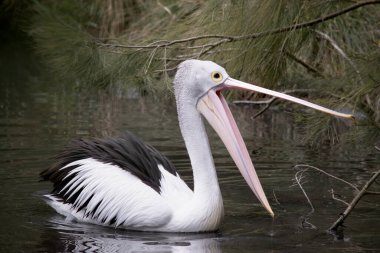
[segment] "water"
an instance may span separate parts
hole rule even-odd
[[[223,145],[214,132],[208,129],[225,205],[225,219],[218,233],[178,234],[136,232],[106,228],[98,226],[67,221],[43,202],[41,195],[51,189],[50,183],[39,181],[38,173],[49,166],[53,158],[70,139],[116,135],[126,130],[131,131],[166,154],[174,163],[185,180],[191,184],[191,172],[188,157],[179,131],[173,102],[137,97],[133,95],[83,89],[54,81],[36,67],[32,55],[22,46],[13,45],[1,50],[0,113],[0,252],[253,252],[374,252],[380,250],[379,196],[367,196],[362,200],[346,222],[346,227],[340,236],[333,236],[325,232],[345,206],[331,199],[329,191],[332,187],[349,202],[353,192],[346,186],[322,175],[315,173],[307,173],[304,186],[316,210],[307,221],[317,227],[302,223],[304,216],[310,212],[310,208],[300,189],[293,185],[294,165],[304,163],[319,167],[349,181],[362,185],[380,165],[379,155],[372,146],[350,144],[340,147],[309,148],[298,141],[303,135],[293,120],[291,111],[272,109],[253,121],[252,116],[257,112],[257,108],[232,106],[232,110],[244,138],[270,202],[277,216],[273,221],[260,206],[237,170]],[[376,185],[371,189],[380,190]]]

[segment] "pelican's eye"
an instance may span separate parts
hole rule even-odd
[[[217,71],[213,71],[215,72],[212,72],[211,77],[214,82],[219,82],[223,80],[223,77],[221,73]]]

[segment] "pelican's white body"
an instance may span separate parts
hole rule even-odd
[[[106,224],[117,215],[119,222],[112,225],[126,229],[173,232],[184,232],[213,231],[219,227],[223,214],[223,206],[222,197],[219,188],[215,191],[201,196],[194,193],[179,176],[175,176],[168,172],[159,164],[159,168],[162,174],[161,182],[161,193],[157,192],[130,173],[114,165],[104,163],[88,158],[70,164],[61,169],[74,165],[81,165],[69,174],[78,172],[78,180],[65,186],[75,189],[72,195],[83,186],[86,186],[77,199],[75,204],[81,205],[90,196],[94,194],[87,206],[90,210],[102,199],[101,205],[97,208],[96,219],[86,217],[84,210],[78,212],[69,204],[63,202],[52,195],[46,195],[50,199],[48,203],[59,213],[70,219],[102,225]]]

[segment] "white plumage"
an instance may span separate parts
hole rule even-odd
[[[138,178],[127,171],[122,169],[117,166],[100,162],[92,158],[88,158],[70,163],[60,170],[64,170],[72,166],[79,166],[69,172],[66,177],[76,174],[75,179],[70,181],[62,190],[71,193],[64,197],[69,198],[77,193],[79,189],[83,189],[73,204],[64,203],[62,200],[51,194],[45,196],[51,201],[47,202],[59,213],[71,219],[102,225],[108,225],[114,217],[118,217],[111,226],[134,230],[169,231],[192,232],[192,227],[203,227],[203,230],[209,230],[210,227],[204,219],[197,217],[197,213],[191,214],[191,218],[187,218],[187,213],[190,212],[189,206],[193,205],[194,193],[178,175],[174,176],[168,172],[160,165],[157,166],[162,174],[161,182],[161,190],[160,194],[145,184]],[[217,221],[212,222],[213,230],[219,224],[222,213],[220,213]],[[87,206],[78,212],[76,207],[84,205]],[[219,212],[224,212],[220,203]],[[199,206],[200,209],[207,209],[207,206]],[[220,191],[217,198],[221,201]],[[84,203],[92,196],[93,196],[88,203]],[[92,214],[90,213],[94,210],[97,210]],[[218,210],[211,210],[214,212]]]

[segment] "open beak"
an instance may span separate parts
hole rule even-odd
[[[225,99],[220,92],[223,89],[235,88],[248,90],[262,93],[295,102],[336,116],[348,118],[353,118],[352,115],[340,113],[289,95],[263,88],[236,80],[229,77],[221,84],[210,90],[198,101],[197,106],[198,111],[200,111],[220,137],[222,140],[245,180],[253,192],[264,207],[271,215],[273,218],[274,214],[269,204],[251,160],[248,152],[238,128]]]

